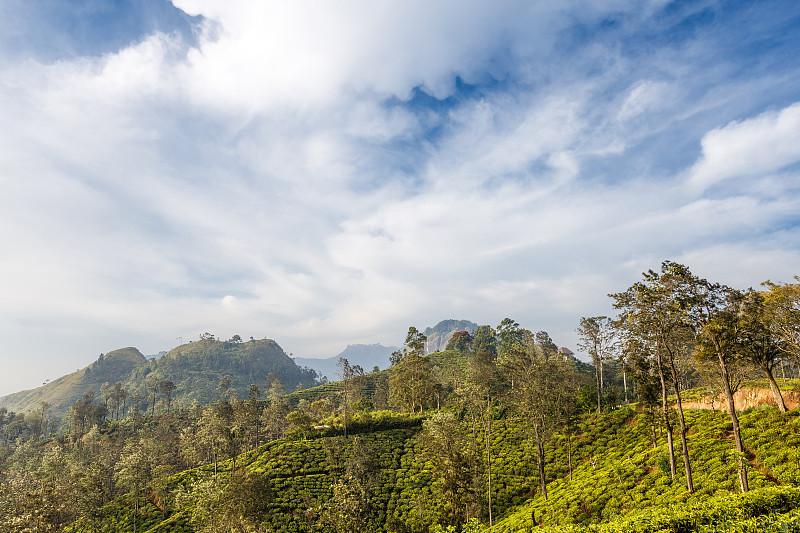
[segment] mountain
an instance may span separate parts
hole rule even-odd
[[[460,320],[448,319],[440,322],[433,327],[426,328],[423,333],[427,337],[426,348],[426,355],[438,351],[444,350],[447,344],[452,337],[454,332],[466,330],[472,335],[479,325],[467,320]]]
[[[347,346],[341,353],[334,357],[321,359],[297,357],[293,358],[296,364],[310,368],[316,371],[319,377],[325,376],[331,381],[337,380],[337,366],[339,358],[346,358],[351,365],[360,365],[367,373],[377,366],[381,369],[386,369],[390,364],[390,354],[400,348],[393,346],[386,347],[380,344],[353,344]]]
[[[151,364],[149,372],[143,369],[140,380],[152,373],[160,379],[170,379],[176,384],[175,397],[180,403],[187,404],[195,400],[203,405],[219,398],[218,385],[223,376],[231,379],[230,387],[239,398],[246,398],[251,384],[255,384],[262,388],[269,374],[273,373],[283,384],[287,391],[293,390],[300,385],[305,388],[316,384],[315,373],[311,370],[300,368],[274,340],[267,339],[242,342],[220,341],[212,339],[204,339],[196,342],[179,346]]]
[[[21,391],[0,398],[0,406],[16,412],[26,412],[39,408],[42,402],[50,404],[52,411],[57,414],[66,413],[76,400],[80,398],[89,388],[99,392],[104,383],[126,382],[130,380],[134,369],[148,365],[148,360],[135,347],[128,347],[109,352],[90,365],[85,368],[61,377],[35,389]]]
[[[176,385],[172,397],[174,405],[187,405],[195,401],[204,404],[219,398],[218,386],[222,377],[230,378],[230,389],[240,398],[246,398],[251,383],[263,388],[269,374],[273,372],[290,392],[300,385],[307,387],[316,384],[314,371],[297,366],[275,341],[267,339],[242,342],[220,341],[212,339],[205,339],[195,342],[181,345],[157,359],[148,359],[135,348],[131,347],[109,352],[87,367],[32,390],[22,391],[0,398],[0,406],[16,412],[25,412],[39,408],[41,402],[48,402],[55,416],[63,416],[88,389],[92,389],[100,397],[104,388],[120,382],[128,393],[127,406],[133,401],[145,401],[148,396],[148,385],[169,379]]]

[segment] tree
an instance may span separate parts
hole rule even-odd
[[[686,296],[691,303],[689,318],[695,329],[697,348],[696,356],[698,360],[708,363],[714,368],[728,404],[728,412],[731,419],[734,439],[739,458],[739,478],[741,492],[748,492],[749,487],[740,427],[734,400],[734,392],[738,384],[733,371],[739,362],[740,354],[738,343],[740,336],[739,304],[743,298],[742,293],[731,288],[693,275],[686,268],[682,273],[685,283]]]
[[[152,465],[149,457],[141,445],[139,441],[131,441],[125,447],[125,449],[116,467],[115,479],[119,485],[133,493],[134,504],[133,527],[134,533],[137,531],[137,520],[139,509],[140,493],[150,479]]]
[[[351,366],[348,360],[340,357],[337,365],[338,369],[337,374],[341,379],[342,385],[341,394],[344,419],[344,434],[347,438],[347,421],[348,417],[347,410],[350,403],[355,400],[355,396],[360,396],[360,387],[364,372],[360,365]]]
[[[785,351],[783,339],[775,334],[769,323],[769,312],[763,294],[750,289],[743,294],[743,298],[739,305],[740,331],[740,345],[744,358],[763,373],[769,382],[772,393],[780,412],[785,413],[787,409],[779,387],[774,377],[774,370],[782,355]]]
[[[513,390],[517,379],[524,365],[525,337],[532,337],[532,334],[527,330],[521,328],[517,322],[509,318],[504,318],[496,330],[497,344],[497,361],[499,366],[503,367],[510,382],[511,389]]]
[[[231,450],[231,442],[233,437],[231,432],[232,416],[232,409],[228,403],[206,407],[198,423],[197,437],[201,458],[207,461],[212,461],[214,465],[214,473],[216,477],[219,458],[228,456]]]
[[[333,496],[325,505],[321,516],[322,526],[332,526],[335,531],[356,533],[371,530],[369,519],[372,508],[371,495],[378,483],[380,470],[376,458],[380,451],[374,447],[365,445],[360,437],[355,437],[343,476],[334,482],[333,489]]]
[[[454,332],[451,338],[448,342],[445,348],[447,350],[456,350],[462,352],[470,350],[472,346],[473,337],[465,330]]]
[[[285,395],[286,393],[284,385],[274,373],[269,372],[265,384],[264,393],[268,400],[273,401]]]
[[[491,357],[493,359],[497,357],[497,341],[494,330],[489,325],[481,325],[474,331],[472,342],[472,351],[476,353],[483,352],[488,353]]]
[[[176,504],[189,518],[193,531],[204,532],[249,532],[262,531],[258,526],[263,516],[268,510],[274,491],[271,483],[266,474],[252,471],[237,471],[232,473],[227,483],[223,485],[217,476],[207,479],[198,479],[187,489],[180,487],[176,493]]]
[[[550,439],[557,426],[563,405],[560,398],[574,392],[567,389],[566,385],[573,381],[570,376],[571,372],[567,361],[561,358],[549,357],[539,344],[535,343],[533,336],[529,335],[517,360],[518,369],[516,386],[510,393],[511,404],[515,412],[530,430],[536,451],[537,465],[542,496],[547,501],[547,483],[545,471],[545,445]]]
[[[82,436],[87,430],[96,425],[100,425],[105,419],[107,411],[104,405],[97,405],[93,404],[95,397],[93,389],[89,389],[84,393],[83,397],[75,402],[71,410],[69,419],[72,432],[76,439]]]
[[[466,429],[456,415],[448,411],[438,411],[423,422],[423,432],[420,438],[427,457],[431,458],[437,466],[433,473],[436,479],[435,485],[441,501],[439,523],[459,528],[479,512],[480,504],[480,488],[476,481],[480,479],[478,459],[466,435]]]
[[[167,412],[170,412],[171,406],[172,396],[172,392],[175,390],[176,386],[174,382],[168,379],[164,379],[159,382],[159,388],[160,392],[165,398],[167,408]]]
[[[302,409],[298,409],[289,413],[286,417],[291,424],[302,432],[304,440],[307,440],[307,433],[312,427],[315,421],[313,417]]]
[[[589,353],[592,358],[595,369],[597,392],[597,411],[600,415],[604,386],[604,363],[611,355],[615,347],[616,333],[610,320],[607,316],[588,317],[582,317],[577,331],[579,338],[579,347]]]
[[[768,323],[773,334],[782,340],[782,350],[788,355],[800,361],[800,276],[795,276],[796,283],[790,283],[778,284],[768,281],[763,284],[769,289],[764,293],[764,301],[769,319]]]
[[[260,437],[261,422],[259,398],[260,398],[261,392],[259,388],[256,384],[251,384],[246,405],[247,415],[251,429],[252,427],[253,445],[253,449],[258,448]]]
[[[123,386],[121,382],[116,382],[112,388],[110,394],[111,409],[116,420],[119,420],[120,411],[123,406],[125,401],[128,396],[128,391]]]
[[[484,344],[473,356],[470,360],[470,369],[466,377],[456,389],[462,409],[470,413],[474,448],[484,446],[487,482],[486,487],[487,505],[490,527],[493,523],[492,490],[492,430],[494,414],[494,406],[503,387],[502,379],[499,375],[495,354]]]
[[[620,316],[614,325],[624,332],[624,343],[627,349],[621,353],[641,350],[655,357],[654,369],[658,374],[661,385],[663,422],[667,432],[671,477],[676,474],[672,436],[672,427],[668,414],[669,408],[667,379],[671,377],[671,385],[675,395],[680,427],[680,438],[687,488],[690,493],[694,492],[693,479],[686,437],[687,430],[682,403],[678,360],[687,358],[692,348],[692,332],[687,322],[691,301],[687,295],[687,267],[666,260],[662,264],[660,274],[651,270],[643,274],[643,281],[636,283],[624,292],[610,295],[615,300],[614,307],[620,310]]]
[[[269,405],[262,410],[261,417],[262,425],[269,439],[272,440],[284,437],[287,426],[287,421],[286,417],[289,412],[288,403],[285,397],[281,396],[276,398],[269,400]]]
[[[401,358],[392,368],[391,387],[396,399],[411,412],[416,412],[417,408],[422,411],[431,387],[430,371],[427,360],[424,356],[426,337],[413,326],[409,328]]]
[[[232,382],[230,376],[223,376],[220,380],[218,384],[218,391],[221,400],[226,402],[229,401],[230,397],[235,394],[231,387]]]
[[[538,331],[535,337],[536,341],[536,345],[540,348],[545,358],[549,358],[555,356],[558,352],[558,346],[554,343],[549,334],[545,331]]]
[[[151,416],[154,416],[156,402],[157,402],[160,389],[160,382],[157,376],[151,374],[148,376],[145,384],[146,386],[148,396],[147,397],[151,406]]]

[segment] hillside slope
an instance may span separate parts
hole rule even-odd
[[[663,466],[665,449],[663,437],[653,449],[649,414],[623,409],[599,416],[590,415],[581,419],[571,440],[574,471],[570,480],[566,438],[558,437],[545,446],[549,497],[546,501],[538,492],[536,463],[527,425],[521,420],[496,419],[492,437],[492,503],[496,525],[490,532],[521,532],[544,526],[551,532],[696,531],[796,531],[785,527],[800,507],[800,481],[800,415],[796,410],[784,416],[767,407],[743,413],[742,424],[748,448],[752,495],[737,496],[735,451],[729,436],[725,413],[700,410],[688,412],[691,429],[690,444],[698,491],[689,495],[679,473],[673,480]],[[424,451],[422,419],[363,414],[350,425],[351,437],[345,440],[337,428],[321,430],[303,439],[299,432],[285,440],[278,440],[237,458],[237,480],[248,472],[265,476],[271,489],[258,519],[268,530],[294,532],[335,532],[329,513],[339,509],[349,477],[358,461],[371,458],[367,502],[363,507],[363,531],[429,531],[442,516],[443,497],[438,491],[442,472]],[[190,498],[156,500],[152,491],[142,515],[147,518],[146,530],[161,533],[199,530],[190,524],[197,512]],[[174,495],[187,494],[205,487],[203,480],[212,480],[213,468],[207,467],[173,476],[166,484]],[[133,515],[129,500],[122,498],[103,510],[107,522],[129,530]],[[226,490],[232,464],[219,465],[222,472],[218,490]],[[752,524],[744,529],[735,529],[742,524]]]
[[[195,401],[206,404],[219,398],[218,385],[222,377],[229,377],[231,390],[240,398],[246,397],[251,384],[256,384],[263,388],[269,374],[275,374],[289,392],[299,386],[308,387],[317,384],[313,370],[299,368],[275,341],[267,339],[237,343],[204,339],[196,342],[181,345],[157,360],[148,360],[135,348],[125,348],[109,352],[84,369],[62,377],[35,389],[19,392],[0,398],[0,406],[16,412],[25,412],[40,408],[41,402],[47,402],[55,416],[63,416],[87,390],[92,389],[98,397],[104,387],[120,382],[128,394],[127,407],[134,401],[146,401],[148,381],[172,380],[176,386],[172,396],[174,405],[188,405]]]
[[[148,364],[148,360],[136,348],[128,347],[109,352],[87,367],[70,374],[63,376],[40,387],[11,394],[0,398],[0,406],[16,412],[26,412],[40,408],[41,402],[47,402],[55,414],[64,414],[89,388],[99,392],[104,383],[129,382],[134,369],[140,368]]]

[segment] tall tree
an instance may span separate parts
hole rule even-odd
[[[333,496],[324,506],[321,518],[323,528],[333,526],[335,531],[346,533],[357,533],[374,529],[375,524],[370,524],[370,516],[372,512],[372,494],[378,485],[380,471],[377,459],[379,452],[375,447],[364,444],[361,438],[355,436],[346,465],[344,474],[333,483]]]
[[[432,386],[428,361],[424,356],[424,348],[427,337],[413,326],[409,328],[402,354],[399,360],[392,368],[392,373],[390,385],[395,398],[411,412],[422,411]]]
[[[231,429],[233,413],[230,404],[222,403],[207,407],[204,411],[198,423],[197,439],[199,444],[198,448],[203,459],[214,463],[214,475],[217,475],[218,464],[219,460],[230,455],[232,436]]]
[[[341,379],[342,387],[340,393],[342,399],[342,403],[344,419],[344,436],[347,437],[348,406],[356,400],[356,396],[360,396],[360,388],[364,374],[362,367],[358,365],[351,366],[348,359],[340,357],[337,364],[337,374]]]
[[[517,374],[517,385],[511,392],[511,402],[517,415],[523,420],[530,429],[532,440],[535,447],[541,494],[547,500],[547,482],[545,468],[545,447],[557,426],[560,417],[562,404],[561,398],[569,393],[566,387],[571,381],[569,364],[562,358],[550,357],[540,344],[536,343],[534,337],[530,335],[518,359],[519,370]]]
[[[764,299],[769,319],[768,324],[774,335],[782,340],[782,348],[786,354],[800,361],[800,276],[795,276],[796,283],[775,283],[768,281],[762,284],[768,288],[764,293]]]
[[[488,515],[490,527],[493,523],[492,482],[492,432],[495,406],[502,386],[496,359],[493,342],[479,345],[478,350],[470,359],[470,367],[466,377],[457,386],[456,391],[462,410],[466,410],[470,414],[473,439],[472,446],[477,449],[482,445],[485,456],[486,490]],[[487,326],[484,331],[492,329]]]
[[[496,329],[497,345],[497,362],[500,367],[504,369],[506,378],[510,383],[510,387],[513,391],[518,378],[524,367],[525,351],[525,338],[532,336],[531,332],[520,327],[518,323],[512,319],[508,318],[504,318]]]
[[[147,377],[145,384],[147,391],[147,397],[151,405],[151,416],[154,416],[156,402],[157,402],[160,389],[160,382],[157,376],[152,374]]]
[[[134,533],[137,531],[139,508],[141,492],[150,479],[151,475],[152,463],[141,443],[137,441],[132,441],[125,445],[125,449],[116,467],[115,480],[123,487],[133,493],[134,504],[133,527]]]
[[[497,355],[497,341],[494,330],[488,325],[482,325],[477,328],[473,334],[472,343],[472,351],[476,353],[484,351],[489,354],[493,360]]]
[[[739,307],[740,329],[740,346],[745,359],[764,374],[768,381],[776,404],[781,412],[785,413],[787,409],[784,400],[774,376],[774,370],[785,350],[783,346],[784,342],[769,325],[769,310],[765,302],[765,295],[750,289],[744,293]]]
[[[680,275],[684,278],[685,295],[691,303],[689,318],[695,329],[697,345],[696,357],[700,360],[711,364],[715,370],[728,404],[727,410],[731,419],[734,439],[739,458],[739,478],[741,492],[747,492],[749,488],[744,449],[734,398],[734,394],[737,383],[734,371],[740,359],[739,342],[742,324],[739,315],[739,306],[744,294],[731,288],[693,275],[685,266]]]
[[[167,412],[170,412],[171,408],[172,394],[176,387],[175,383],[171,380],[167,379],[159,381],[159,389],[162,396],[164,396],[164,400],[167,408]]]
[[[604,389],[604,362],[611,357],[616,345],[616,332],[610,319],[604,315],[595,317],[582,317],[577,331],[579,338],[579,347],[589,353],[595,367],[597,394],[597,412],[601,414]]]
[[[256,384],[251,384],[250,388],[248,392],[248,397],[246,405],[247,416],[251,430],[251,435],[253,439],[253,450],[259,447],[261,423],[260,408],[260,404],[259,399],[262,393]]]
[[[467,436],[467,431],[463,424],[454,413],[447,411],[438,411],[423,422],[423,432],[420,438],[426,456],[434,460],[437,467],[434,471],[435,480],[435,489],[438,493],[440,504],[439,523],[446,526],[462,527],[469,519],[478,513],[480,498],[480,490],[475,481],[481,478],[477,473],[479,462]]]
[[[672,429],[668,414],[669,408],[667,378],[671,381],[670,385],[675,395],[679,423],[683,462],[688,492],[694,492],[693,479],[686,436],[687,431],[682,402],[678,359],[686,358],[692,347],[692,333],[687,321],[691,304],[687,294],[687,268],[682,265],[665,260],[662,264],[660,273],[650,270],[643,275],[643,281],[636,283],[624,292],[610,295],[615,300],[614,307],[620,310],[620,317],[614,324],[625,333],[626,341],[651,352],[655,355],[655,369],[659,376],[662,390],[662,411],[664,425],[667,431],[671,476],[676,475],[672,437]]]

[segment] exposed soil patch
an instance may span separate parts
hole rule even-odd
[[[777,407],[772,392],[768,389],[763,389],[743,388],[734,393],[734,400],[737,411],[740,411],[754,407],[767,406]],[[709,395],[705,396],[698,400],[682,402],[683,407],[689,409],[702,409],[727,410],[727,401],[724,395],[721,394],[714,398]],[[787,409],[793,409],[800,406],[800,393],[793,391],[781,391]]]

